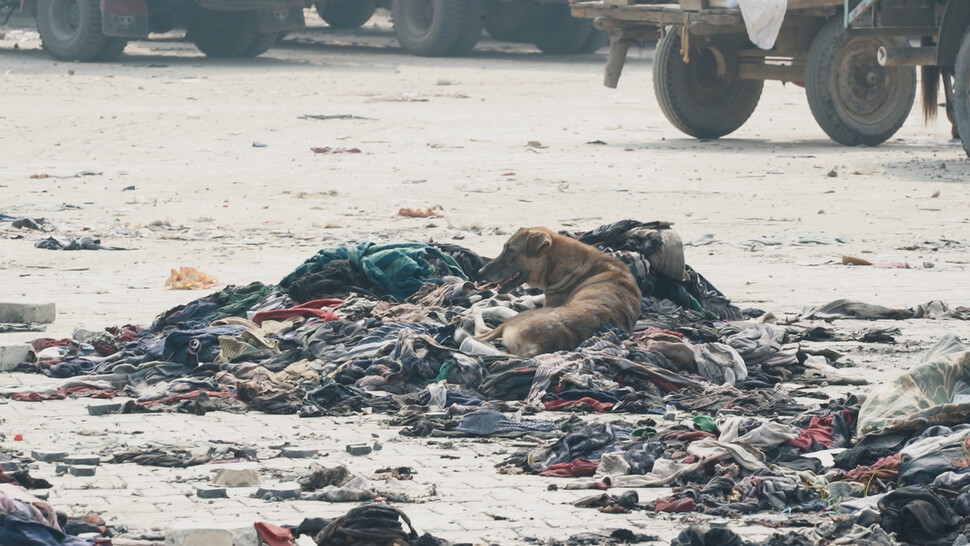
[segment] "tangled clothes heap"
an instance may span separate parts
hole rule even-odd
[[[812,409],[796,401],[790,384],[860,384],[866,381],[832,365],[839,355],[809,348],[807,342],[840,337],[825,320],[835,317],[880,318],[945,317],[967,319],[970,311],[935,302],[904,311],[841,300],[806,312],[787,326],[754,309],[743,313],[684,261],[681,242],[667,223],[626,220],[573,236],[612,254],[630,267],[644,295],[639,319],[633,333],[607,327],[576,349],[520,360],[474,338],[516,313],[542,305],[542,295],[523,288],[505,296],[473,283],[484,259],[468,249],[448,244],[355,244],[322,250],[275,285],[233,286],[160,314],[149,328],[127,326],[98,332],[78,331],[71,340],[39,339],[33,342],[39,360],[20,367],[67,380],[57,389],[5,392],[19,400],[55,399],[70,396],[131,396],[119,411],[258,411],[307,417],[351,413],[367,408],[389,413],[405,435],[534,437],[547,440],[542,447],[512,455],[500,470],[574,477],[568,488],[674,486],[675,494],[648,503],[602,491],[577,503],[607,511],[645,510],[733,515],[769,510],[812,515],[836,509],[851,520],[822,536],[788,536],[777,540],[830,541],[847,537],[858,543],[890,543],[952,544],[970,524],[970,425],[962,425],[970,410],[970,351],[955,338],[944,338],[907,374],[873,397],[834,400]],[[558,421],[521,419],[521,412],[574,410],[647,415],[633,424],[619,420],[591,425],[573,416]],[[722,533],[692,527],[684,545],[724,542]]]

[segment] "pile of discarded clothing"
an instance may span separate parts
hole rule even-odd
[[[110,538],[115,532],[113,528],[108,526],[102,518],[96,514],[89,514],[79,517],[69,517],[65,514],[57,511],[46,501],[30,493],[29,489],[51,488],[50,484],[42,480],[33,480],[23,471],[8,476],[0,469],[0,544],[7,545],[58,546],[93,546],[99,544],[111,544]]]
[[[896,310],[843,301],[807,311],[794,323],[782,326],[770,313],[740,310],[684,260],[682,243],[668,223],[625,220],[571,236],[602,249],[629,266],[643,295],[640,316],[632,333],[607,326],[574,350],[521,359],[475,339],[510,317],[542,305],[542,295],[526,287],[501,295],[492,286],[476,284],[476,274],[487,260],[465,248],[444,244],[351,244],[322,250],[275,285],[232,286],[160,314],[149,327],[125,326],[97,332],[79,331],[71,340],[39,339],[33,342],[38,359],[19,368],[66,379],[58,388],[5,393],[16,400],[43,400],[75,396],[131,396],[118,412],[257,411],[313,417],[371,410],[391,414],[404,435],[529,437],[545,444],[510,456],[499,469],[571,478],[563,487],[596,489],[601,492],[579,502],[606,511],[700,512],[721,517],[767,510],[811,514],[835,509],[862,516],[853,526],[878,527],[902,540],[920,542],[961,533],[970,511],[970,425],[961,425],[970,414],[970,352],[955,338],[945,339],[884,393],[805,405],[811,391],[794,392],[788,383],[862,385],[866,380],[832,365],[839,355],[807,347],[804,342],[832,338],[831,317],[886,318],[938,317],[967,318],[970,313],[934,301],[915,310]],[[674,494],[648,503],[608,492],[612,487],[674,487]],[[321,497],[374,489],[337,480],[318,484]],[[633,417],[591,424],[574,415],[590,411]],[[546,411],[568,412],[561,420],[529,419],[522,415]]]

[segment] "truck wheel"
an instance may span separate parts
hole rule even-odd
[[[127,45],[128,39],[112,37],[106,39],[103,47],[94,60],[105,62],[109,62],[118,59],[122,54]]]
[[[718,76],[715,55],[710,49],[690,50],[690,63],[685,63],[681,51],[681,35],[675,30],[667,33],[658,43],[653,66],[654,90],[663,113],[676,128],[695,138],[718,138],[733,132],[744,124],[754,111],[759,101],[763,87],[763,80],[726,79]]]
[[[844,28],[842,17],[838,16],[828,21],[815,37],[807,55],[805,77],[806,94],[812,114],[824,132],[833,140],[847,146],[874,146],[885,142],[900,128],[910,113],[916,94],[916,67],[883,67],[877,63],[877,52],[880,46],[907,46],[905,38],[898,38],[864,35],[849,35]]]
[[[278,42],[278,32],[261,33],[260,31],[256,36],[251,44],[241,56],[242,57],[256,57],[266,52],[274,45]]]
[[[360,27],[371,18],[376,10],[376,0],[319,0],[314,5],[319,16],[331,27],[338,29],[350,29]]]
[[[538,16],[534,21],[533,36],[532,41],[543,53],[552,54],[569,54],[578,53],[586,44],[592,34],[595,30],[592,25],[592,20],[575,18],[571,15],[569,5],[564,3],[538,5]]]
[[[65,61],[95,61],[109,40],[102,32],[102,20],[99,0],[39,0],[37,7],[37,21],[43,47],[54,59]]]
[[[393,0],[391,10],[395,33],[402,47],[410,53],[421,56],[434,57],[452,55],[468,25],[470,6],[466,0]]]
[[[610,42],[609,35],[605,32],[598,30],[594,28],[586,42],[576,53],[593,53],[604,47],[608,46]]]
[[[494,39],[498,41],[519,42],[531,42],[532,18],[533,14],[530,10],[533,6],[532,2],[511,0],[486,0],[484,18],[484,29]]]
[[[484,28],[484,5],[482,0],[466,0],[468,4],[465,21],[465,26],[459,35],[459,37],[450,55],[457,56],[466,55],[472,51],[480,39]]]
[[[258,14],[254,11],[215,11],[204,9],[200,9],[197,17],[192,19],[187,32],[187,38],[195,44],[197,48],[207,56],[218,58],[226,58],[247,56],[250,48],[254,46],[259,34],[258,27]]]

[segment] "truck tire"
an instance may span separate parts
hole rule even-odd
[[[954,105],[954,117],[964,150],[970,157],[970,30],[966,30],[956,57],[955,66],[953,97]]]
[[[580,52],[587,43],[595,30],[590,19],[580,19],[572,17],[569,5],[565,3],[553,3],[551,4],[540,4],[537,8],[538,16],[534,21],[532,42],[544,53],[551,54],[572,54]]]
[[[466,13],[464,29],[460,32],[459,37],[450,55],[455,56],[461,56],[469,54],[481,38],[484,27],[484,4],[482,0],[466,0],[468,5],[468,9]]]
[[[484,29],[494,39],[498,41],[519,42],[531,42],[533,24],[532,20],[533,14],[531,10],[533,6],[532,2],[512,0],[486,0],[484,11]]]
[[[273,32],[265,33],[259,32],[251,44],[241,56],[242,57],[256,57],[266,52],[278,42],[278,32]]]
[[[576,52],[586,54],[595,52],[604,47],[608,46],[610,42],[609,36],[606,32],[598,30],[594,28],[586,43]]]
[[[691,49],[689,63],[685,63],[681,51],[681,38],[679,30],[671,30],[659,41],[655,55],[653,70],[654,89],[662,112],[675,127],[685,133],[696,138],[709,139],[722,137],[741,127],[753,113],[760,99],[764,81],[757,80],[726,79],[718,76],[715,57],[709,49]]]
[[[319,0],[313,4],[318,14],[330,27],[338,29],[346,29],[359,28],[371,18],[376,10],[376,0]]]
[[[188,27],[187,38],[194,43],[199,50],[207,56],[217,58],[226,58],[255,56],[264,52],[268,47],[261,50],[263,43],[257,43],[265,34],[259,32],[258,12],[254,11],[214,11],[200,8],[197,16],[192,19]],[[269,33],[275,42],[276,33]]]
[[[393,23],[396,36],[402,47],[410,53],[419,56],[436,57],[452,55],[467,27],[470,7],[466,0],[393,0],[391,8]]]
[[[885,142],[901,127],[910,113],[916,94],[916,67],[882,67],[877,62],[878,47],[907,46],[907,39],[870,35],[848,35],[841,16],[836,16],[827,22],[814,38],[807,55],[805,75],[806,94],[811,111],[818,124],[831,139],[846,146],[874,146]]]
[[[97,55],[95,59],[96,61],[109,62],[118,59],[122,54],[127,45],[128,40],[123,38],[112,37],[106,39],[103,48]]]
[[[102,32],[102,19],[99,0],[39,0],[37,7],[37,21],[43,47],[54,59],[65,61],[97,61],[109,40]]]

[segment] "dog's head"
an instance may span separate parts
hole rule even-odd
[[[517,231],[505,244],[500,255],[486,264],[479,272],[479,278],[492,282],[498,282],[498,293],[506,293],[526,282],[539,288],[537,284],[541,280],[544,267],[546,253],[553,243],[553,232],[545,228],[522,228]]]

